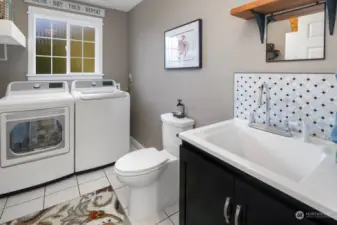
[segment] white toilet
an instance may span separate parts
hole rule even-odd
[[[165,208],[178,202],[179,198],[179,151],[181,140],[176,136],[181,132],[193,129],[194,121],[188,118],[180,119],[176,118],[170,113],[161,115],[162,123],[163,150],[159,152],[156,148],[151,148],[135,151],[124,156],[117,161],[115,165],[115,170],[118,180],[130,187],[129,208],[129,216],[136,220],[141,220],[149,218]]]

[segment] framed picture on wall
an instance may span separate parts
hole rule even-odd
[[[175,28],[169,30],[165,32],[165,69],[198,69],[202,68],[202,19],[196,20]]]

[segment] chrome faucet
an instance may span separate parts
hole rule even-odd
[[[285,121],[285,130],[279,129],[281,128],[273,127],[271,126],[270,113],[271,109],[270,102],[270,93],[268,84],[265,82],[259,87],[258,102],[258,106],[262,107],[263,103],[263,97],[264,91],[265,89],[266,97],[266,103],[265,101],[266,107],[266,117],[265,124],[260,124],[256,123],[255,118],[255,116],[253,112],[251,113],[249,123],[249,127],[267,132],[286,137],[291,137],[293,136],[290,128],[289,125],[288,121]]]
[[[263,104],[263,98],[264,90],[265,88],[266,98],[266,103],[265,101],[266,107],[266,120],[265,120],[267,125],[270,125],[270,96],[269,87],[267,83],[265,81],[259,88],[259,93],[258,106],[262,106]]]

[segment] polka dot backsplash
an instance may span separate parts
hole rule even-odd
[[[301,127],[302,120],[308,124],[312,136],[328,140],[334,123],[334,113],[337,112],[337,82],[334,74],[267,74],[237,73],[235,76],[235,116],[238,118],[248,120],[251,112],[255,113],[256,122],[261,123],[265,123],[266,114],[265,99],[265,92],[263,95],[263,104],[260,108],[258,105],[258,98],[259,88],[264,81],[269,85],[270,98],[270,105],[271,109],[270,116],[272,126],[283,128],[285,121],[292,122],[297,122],[294,128],[298,132],[302,132]]]

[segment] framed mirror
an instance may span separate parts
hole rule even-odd
[[[267,22],[267,29],[266,33],[267,37],[266,46],[266,61],[269,62],[292,61],[307,60],[320,60],[325,59],[325,15],[326,17],[325,3],[321,3],[306,7],[281,13],[271,15],[266,18]]]

